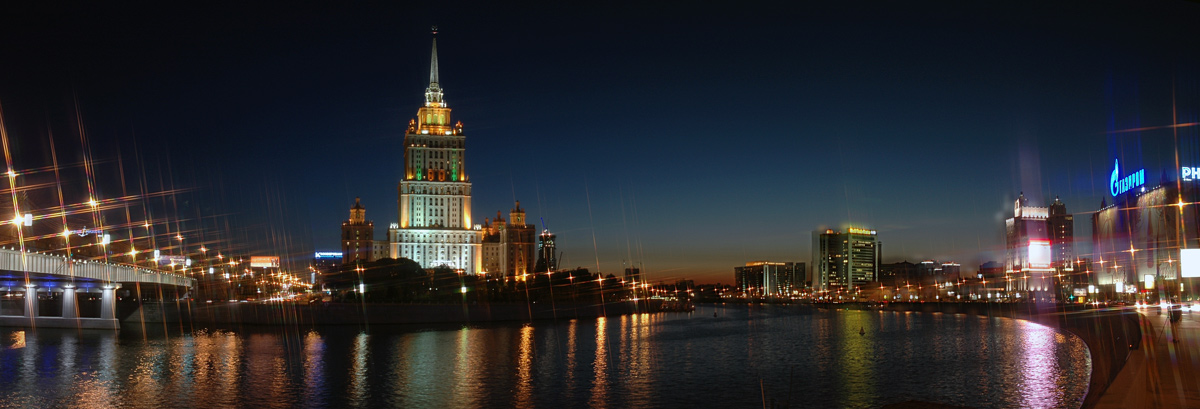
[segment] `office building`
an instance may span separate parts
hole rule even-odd
[[[817,291],[828,291],[838,289],[851,289],[876,281],[881,258],[881,244],[878,239],[876,230],[852,227],[845,232],[841,232],[830,229],[813,232],[812,248],[812,258],[814,265],[813,289]]]
[[[760,261],[746,262],[746,266],[734,267],[735,285],[744,295],[756,297],[784,297],[796,294],[802,289],[804,279],[805,263]]]

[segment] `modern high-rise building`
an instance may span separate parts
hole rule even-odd
[[[557,261],[555,251],[555,240],[556,236],[547,230],[543,230],[539,237],[540,244],[538,257],[535,268],[535,272],[552,272],[557,270]]]
[[[461,121],[451,125],[450,110],[444,100],[439,81],[436,36],[434,32],[430,71],[430,81],[425,93],[425,105],[418,110],[416,119],[410,121],[404,140],[404,176],[398,187],[398,227],[389,230],[390,253],[393,258],[409,258],[427,269],[444,266],[469,274],[478,274],[482,268],[482,226],[473,225],[471,215],[471,184],[465,170],[465,138]]]
[[[866,284],[877,280],[878,270],[881,260],[881,246],[875,230],[852,227],[843,233],[830,229],[813,232],[812,246],[813,278],[813,289],[819,291],[828,291],[832,289],[848,289]]]
[[[760,261],[749,262],[744,266],[734,268],[735,282],[738,289],[748,296],[788,296],[801,289],[804,281],[805,263]]]
[[[522,276],[533,272],[534,265],[535,241],[534,226],[526,223],[525,212],[517,201],[508,221],[504,220],[498,211],[495,219],[490,220],[485,219],[483,231],[482,252],[483,273],[503,277],[511,277]]]
[[[350,218],[342,223],[342,263],[346,264],[358,262],[368,262],[373,260],[372,253],[374,243],[373,236],[373,223],[365,219],[365,208],[360,204],[360,199],[356,197],[354,205],[350,208]]]
[[[1052,246],[1052,263],[1054,267],[1073,272],[1073,266],[1075,259],[1073,216],[1067,212],[1066,207],[1057,196],[1050,206],[1047,220]]]

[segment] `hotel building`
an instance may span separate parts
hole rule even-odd
[[[404,146],[403,178],[398,187],[398,224],[389,230],[390,253],[392,258],[409,258],[427,269],[444,266],[469,274],[476,274],[482,271],[482,226],[472,225],[471,208],[471,184],[465,169],[465,136],[461,122],[453,123],[439,81],[436,36],[435,30],[432,49],[429,85],[426,90],[424,106],[418,109],[417,118],[410,121],[405,137]]]

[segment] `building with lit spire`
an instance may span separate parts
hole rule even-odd
[[[389,230],[390,253],[392,258],[409,258],[427,269],[444,266],[469,274],[478,274],[482,269],[481,255],[482,226],[472,225],[471,210],[471,184],[465,170],[465,139],[461,122],[451,124],[451,111],[444,100],[439,78],[435,27],[431,57],[430,81],[425,93],[425,103],[418,111],[416,118],[411,120],[405,135],[404,148],[404,176],[398,187],[398,223]]]

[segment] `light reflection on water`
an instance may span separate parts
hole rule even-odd
[[[520,332],[520,344],[519,348],[517,380],[516,405],[520,407],[527,407],[530,403],[532,392],[532,378],[533,336],[533,326],[526,325],[521,327]]]
[[[589,406],[596,408],[601,408],[605,407],[606,399],[608,393],[607,388],[608,364],[607,352],[610,347],[607,337],[608,319],[604,317],[596,318],[594,360],[592,364],[593,368],[591,393],[588,402]]]
[[[268,328],[142,334],[137,325],[120,333],[41,329],[35,331],[0,330],[0,408],[60,406],[97,407],[128,406],[169,407],[585,407],[762,407],[765,401],[795,407],[874,407],[907,399],[980,407],[1078,407],[1086,389],[1091,362],[1085,346],[1076,338],[1037,324],[1014,320],[953,315],[854,311],[819,312],[788,306],[702,306],[693,314],[641,314],[597,319],[429,328],[334,327],[309,330]]]

